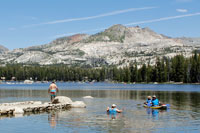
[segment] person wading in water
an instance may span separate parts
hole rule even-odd
[[[50,92],[51,99],[51,103],[53,101],[56,96],[57,91],[58,93],[58,88],[54,81],[50,84],[48,91],[49,94]]]
[[[107,107],[107,113],[112,113],[110,114],[117,113],[121,113],[123,111],[118,109],[117,110],[115,103],[114,105],[113,103],[111,108]]]

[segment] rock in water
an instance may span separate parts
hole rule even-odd
[[[40,101],[35,101],[37,102],[33,102],[33,104],[38,104],[39,105],[43,103]]]
[[[83,98],[93,99],[93,97],[91,96],[84,96]]]
[[[13,113],[14,114],[23,114],[24,112],[25,111],[21,108],[17,107],[15,107],[15,109]]]
[[[56,96],[52,102],[54,104],[60,103],[61,104],[71,104],[72,102],[73,101],[69,98],[64,96],[57,96],[57,98]]]
[[[86,104],[82,101],[74,101],[76,102],[72,102],[71,107],[74,108],[85,108],[86,106]]]

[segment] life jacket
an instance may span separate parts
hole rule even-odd
[[[153,101],[151,99],[147,99],[146,102],[148,104],[149,104]]]
[[[158,106],[159,104],[159,100],[157,99],[153,100],[152,101],[152,106]]]
[[[109,111],[109,113],[113,114],[117,113],[117,112],[116,108],[112,109],[114,108],[110,108]]]

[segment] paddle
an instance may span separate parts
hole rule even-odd
[[[166,104],[167,108],[170,108],[170,104]]]

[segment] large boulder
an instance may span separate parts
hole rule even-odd
[[[12,112],[15,114],[23,114],[24,112],[25,111],[21,108],[17,107],[14,108],[16,109]]]
[[[86,104],[82,101],[74,101],[76,102],[72,102],[71,107],[74,108],[85,108],[86,106]]]
[[[85,96],[82,98],[89,99],[93,99],[93,97],[91,96]]]
[[[39,105],[43,103],[40,101],[35,101],[33,104]]]
[[[52,102],[54,104],[59,104],[57,103],[64,104],[72,104],[72,100],[70,98],[63,96],[57,96],[57,98],[56,96]]]

